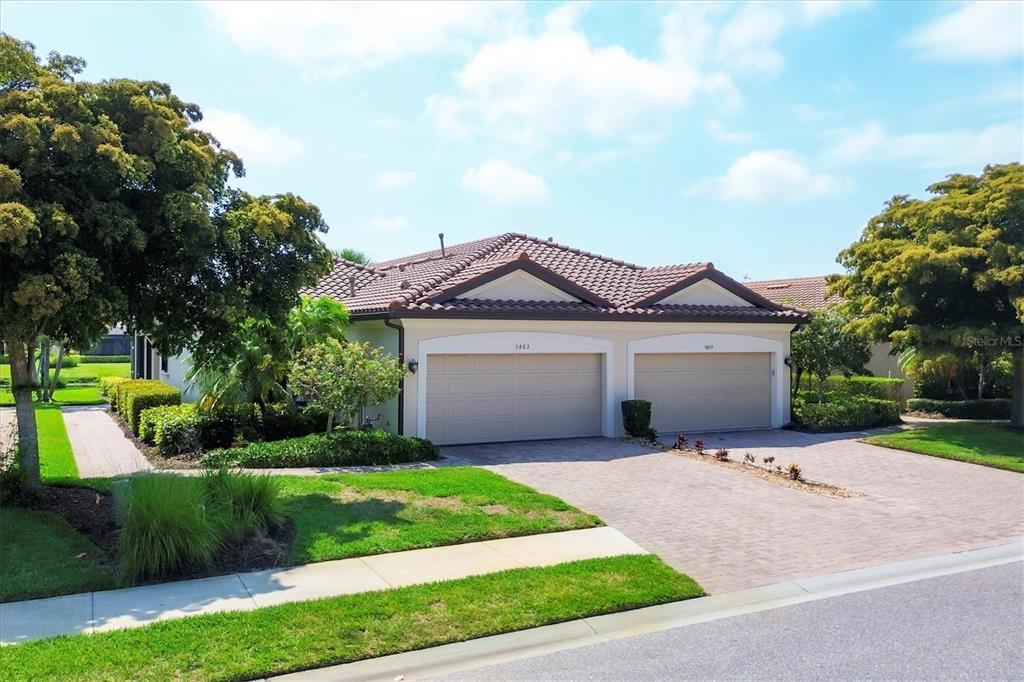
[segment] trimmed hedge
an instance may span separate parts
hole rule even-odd
[[[180,404],[181,400],[180,392],[177,388],[156,380],[135,379],[116,384],[116,402],[117,410],[128,424],[133,433],[138,435],[140,417],[143,410],[161,405],[173,405]]]
[[[434,460],[439,458],[438,448],[430,441],[408,436],[399,436],[379,429],[338,431],[330,434],[313,434],[302,437],[269,442],[257,442],[241,448],[220,449],[207,452],[202,458],[202,463],[208,467],[235,466],[249,468],[277,468],[294,467],[382,465]]]
[[[179,404],[177,405],[163,405],[143,410],[140,416],[138,436],[141,440],[155,446],[158,452],[164,456],[170,456],[198,451],[201,447],[200,428],[203,418],[194,404]]]
[[[648,438],[653,440],[657,435],[656,431],[651,427],[651,404],[648,400],[635,399],[622,401],[621,406],[623,421],[623,426],[627,434],[639,438]]]
[[[130,363],[132,358],[128,355],[80,355],[78,360],[83,364],[117,363],[118,364]]]
[[[940,414],[946,417],[964,419],[1009,419],[1011,416],[1013,400],[1009,399],[989,399],[960,401],[952,400],[941,400],[922,398],[913,398],[908,400],[908,410],[923,413]]]
[[[856,430],[899,423],[900,419],[899,404],[892,400],[886,400],[860,395],[839,397],[833,396],[830,400],[822,404],[800,400],[793,403],[793,421],[800,426],[814,431],[833,431]]]
[[[100,377],[98,381],[99,387],[98,391],[101,396],[107,398],[111,403],[112,407],[116,408],[116,392],[119,385],[131,380],[127,377],[111,376]]]
[[[899,388],[904,383],[904,379],[868,376],[853,376],[848,378],[840,375],[834,375],[826,378],[825,387],[826,393],[842,396],[848,396],[861,395],[886,400],[899,400]]]

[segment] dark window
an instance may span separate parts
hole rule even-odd
[[[160,358],[160,369],[162,373],[168,373],[168,357],[161,355]]]

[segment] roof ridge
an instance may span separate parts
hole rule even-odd
[[[513,233],[506,234],[516,237],[526,239],[535,243],[548,246],[552,246],[571,253],[592,257],[607,262],[623,266],[642,271],[648,269],[642,266],[622,260],[609,257],[598,253],[576,248],[554,241],[553,239],[547,240],[523,233]]]
[[[781,282],[785,282],[826,279],[833,275],[816,275],[814,276],[791,277],[785,278],[781,278],[762,280],[753,280],[746,282],[742,282],[746,285],[753,284],[765,284]]]
[[[333,256],[334,265],[341,264],[369,272],[382,277],[387,275],[371,265],[367,265],[336,256]]]
[[[646,272],[658,272],[676,269],[715,269],[712,261],[699,261],[697,262],[647,267],[642,269]]]
[[[429,279],[421,283],[412,286],[399,292],[396,298],[391,301],[388,307],[394,307],[413,303],[422,298],[439,284],[445,280],[464,270],[478,259],[511,241],[512,233],[506,233],[500,235],[484,246],[454,262],[452,266],[446,268]]]
[[[432,256],[425,255],[418,258],[411,257],[407,259],[397,258],[384,261],[385,265],[379,267],[379,270],[388,270],[401,267],[420,264],[426,262],[440,260],[446,260],[452,256],[448,255],[443,256],[439,255]],[[515,233],[506,232],[493,236],[449,245],[445,250],[451,250],[463,245],[475,242],[485,242],[484,246],[469,254],[471,256],[476,254],[480,251],[491,246],[500,240],[505,240],[500,243],[507,243],[509,237],[515,236]],[[424,253],[433,253],[441,249],[433,249]]]

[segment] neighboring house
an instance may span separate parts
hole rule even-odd
[[[521,234],[509,233],[367,266],[337,259],[332,272],[305,294],[331,296],[347,305],[353,321],[347,337],[384,347],[401,359],[407,370],[401,396],[390,404],[366,410],[371,418],[379,411],[381,425],[442,444],[621,435],[620,401],[636,397],[653,402],[653,425],[661,432],[777,428],[789,421],[789,372],[786,368],[791,332],[808,314],[758,294],[705,263],[646,268]]]
[[[808,277],[745,282],[744,285],[763,296],[773,301],[807,310],[816,310],[838,303],[843,299],[835,295],[829,296],[826,276]],[[906,377],[905,373],[899,368],[896,355],[891,354],[892,347],[891,343],[871,343],[871,358],[865,368],[875,376],[905,379],[900,388],[900,397],[903,402],[912,396],[914,382]]]
[[[135,335],[133,338],[131,354],[132,363],[131,374],[133,378],[161,380],[178,387],[182,392],[182,399],[187,402],[192,402],[199,399],[198,391],[195,385],[187,380],[187,375],[191,368],[189,353],[172,356],[161,355],[148,338],[143,335]]]
[[[100,338],[100,340],[88,349],[81,352],[86,355],[130,355],[132,351],[133,337],[127,334],[123,326],[117,325],[109,329],[107,334]]]

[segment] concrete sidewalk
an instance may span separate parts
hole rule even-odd
[[[648,552],[612,527],[602,527],[423,549],[201,579],[0,604],[0,644],[14,644],[50,636],[99,632],[145,625],[160,621],[216,612],[249,610],[273,605],[441,581],[517,568],[546,566],[577,560],[632,554],[644,554]]]
[[[105,478],[126,475],[149,470],[153,468],[133,442],[129,440],[114,421],[105,405],[90,406],[68,406],[62,408],[63,418],[80,477],[85,478]]]

